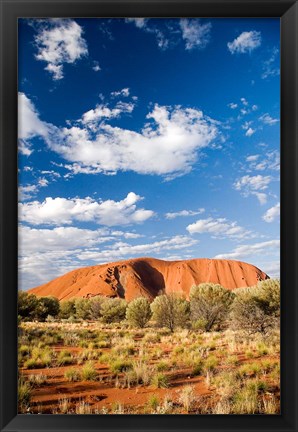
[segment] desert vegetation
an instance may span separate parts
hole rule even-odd
[[[230,291],[217,284],[205,283],[191,288],[189,301],[177,293],[161,293],[150,303],[144,296],[127,303],[123,299],[98,296],[89,299],[80,298],[58,302],[54,297],[38,297],[23,292],[19,292],[19,348],[18,352],[19,374],[19,412],[33,414],[267,414],[278,414],[280,409],[280,385],[279,336],[280,290],[279,281],[268,279],[252,287]]]

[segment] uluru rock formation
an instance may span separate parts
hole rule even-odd
[[[60,300],[64,300],[79,297],[87,298],[99,295],[124,298],[129,301],[137,297],[144,296],[151,300],[161,291],[168,292],[182,292],[188,299],[190,288],[204,282],[218,283],[228,289],[251,286],[261,280],[268,279],[267,275],[255,266],[239,261],[215,259],[195,259],[179,261],[166,261],[153,258],[138,258],[123,261],[77,269],[72,271],[49,282],[34,288],[28,291],[38,296],[55,296]]]

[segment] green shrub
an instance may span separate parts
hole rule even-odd
[[[197,286],[193,286],[190,291],[190,300],[191,318],[192,322],[204,331],[208,331],[221,329],[228,315],[230,307],[233,301],[234,295],[231,291],[226,289],[219,284],[207,283],[203,283]]]
[[[65,370],[64,376],[66,379],[66,380],[71,382],[80,381],[81,377],[81,375],[79,370],[74,368],[71,368],[66,371]]]
[[[22,411],[27,407],[29,406],[31,397],[31,388],[29,384],[20,379],[18,383],[18,404]]]
[[[151,385],[152,385],[157,388],[168,388],[169,386],[169,380],[168,376],[161,373],[156,373],[158,374],[154,374],[151,380]]]
[[[94,366],[94,362],[90,361],[83,366],[81,370],[81,374],[82,380],[90,381],[94,381],[97,379],[98,375],[98,374]]]
[[[74,361],[73,357],[70,352],[66,350],[61,350],[63,351],[60,351],[57,358],[57,362],[58,366],[71,365]]]
[[[143,297],[139,297],[130,302],[127,307],[126,314],[126,318],[129,323],[133,326],[139,328],[144,328],[151,318],[152,314],[149,301]]]
[[[132,362],[126,360],[122,360],[120,359],[118,360],[112,361],[110,364],[110,368],[111,372],[116,374],[127,370],[132,369]]]
[[[126,310],[127,304],[125,300],[118,298],[107,298],[102,304],[101,310],[102,316],[102,318],[103,322],[108,323],[119,322],[125,319]]]
[[[171,294],[160,295],[156,297],[151,305],[151,309],[153,314],[153,319],[159,327],[166,327],[172,332],[178,327],[186,327],[188,323],[189,319],[189,303],[182,297],[175,293],[169,293]]]

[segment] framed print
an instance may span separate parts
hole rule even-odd
[[[38,2],[1,0],[1,223],[1,431],[164,430],[247,430],[297,431],[297,380],[297,274],[297,3],[293,1],[226,1],[154,2],[148,1]]]

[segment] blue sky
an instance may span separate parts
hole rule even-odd
[[[20,288],[27,289],[50,280],[75,268],[140,256],[152,256],[163,259],[222,258],[241,260],[255,265],[273,277],[279,277],[279,156],[280,146],[279,19],[138,19],[19,19],[19,238]]]

